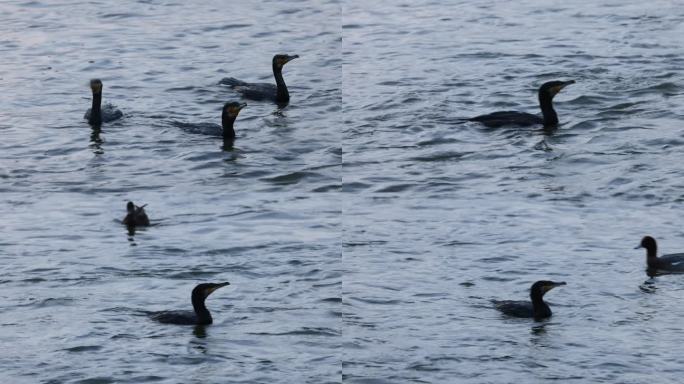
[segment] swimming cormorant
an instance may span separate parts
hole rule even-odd
[[[530,289],[530,295],[531,301],[502,301],[494,300],[493,302],[496,308],[503,313],[510,316],[517,317],[532,318],[538,320],[550,317],[552,313],[548,305],[543,300],[544,294],[555,287],[565,285],[565,282],[542,281],[534,282]]]
[[[100,79],[92,79],[90,82],[90,86],[93,94],[92,103],[92,107],[87,110],[83,119],[87,119],[89,124],[97,126],[104,122],[110,122],[120,118],[124,115],[122,112],[114,106],[108,103],[102,108],[101,106],[103,85]]]
[[[220,288],[229,285],[229,282],[221,283],[205,283],[197,285],[192,292],[191,298],[194,311],[164,311],[151,313],[150,315],[153,319],[162,323],[184,325],[207,325],[212,324],[213,320],[211,315],[205,304],[205,300],[211,293]]]
[[[241,109],[248,105],[244,103],[229,102],[224,105],[222,112],[222,134],[225,146],[232,146],[236,136],[233,126],[235,120],[239,113]]]
[[[471,118],[467,121],[472,121],[479,122],[488,127],[495,128],[503,126],[516,126],[523,127],[537,125],[542,125],[545,127],[552,127],[558,124],[558,118],[552,104],[553,97],[557,94],[565,87],[576,82],[573,80],[568,81],[552,81],[544,83],[539,89],[538,94],[539,102],[542,113],[542,117],[532,114],[522,112],[508,111],[496,112]]]
[[[147,204],[140,206],[135,206],[133,202],[129,201],[127,204],[127,215],[123,220],[123,224],[129,227],[142,226],[149,226],[150,222],[144,208]]]
[[[684,253],[664,255],[660,257],[657,257],[657,245],[655,239],[650,236],[645,236],[641,241],[641,243],[634,249],[642,248],[646,248],[647,260],[647,264],[648,268],[666,271],[677,272],[684,272]]]
[[[276,85],[269,83],[249,83],[233,78],[224,78],[218,83],[227,85],[241,93],[246,98],[256,100],[270,100],[279,103],[285,103],[289,102],[289,93],[286,85],[283,79],[282,70],[284,65],[290,61],[299,57],[298,55],[276,54],[272,60],[272,66],[275,79]]]

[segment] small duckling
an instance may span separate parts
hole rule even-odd
[[[135,206],[133,202],[129,201],[127,204],[127,215],[123,220],[123,224],[129,227],[142,226],[149,226],[150,222],[148,217],[144,209],[147,204],[140,206]]]

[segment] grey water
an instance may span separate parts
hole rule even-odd
[[[338,203],[341,186],[341,72],[340,5],[333,1],[288,3],[268,0],[249,5],[230,2],[178,1],[35,1],[0,2],[0,177],[1,183],[0,370],[1,383],[339,383],[341,334],[341,210]],[[301,55],[283,70],[293,101],[284,109],[270,103],[250,102],[235,121],[237,137],[233,151],[224,151],[222,138],[181,128],[221,123],[221,108],[226,101],[242,101],[237,93],[217,84],[222,77],[232,76],[249,81],[272,81],[271,56],[280,52]],[[145,311],[192,309],[189,294],[198,282],[231,282],[206,299],[215,324],[198,328],[158,324],[145,317]],[[104,82],[103,101],[115,104],[125,116],[95,132],[82,118],[92,99],[88,81],[99,77]],[[127,200],[145,205],[153,225],[130,236],[122,223]]]
[[[633,250],[645,234],[655,236],[663,253],[684,252],[682,213],[684,209],[684,83],[684,9],[681,2],[586,1],[368,1],[349,0],[343,8],[343,97],[345,116],[343,156],[344,277],[343,281],[344,345],[343,375],[347,383],[645,383],[679,383],[684,372],[684,275],[646,276],[644,249]],[[536,88],[547,80],[576,80],[554,99],[561,125],[555,130],[509,128],[491,129],[458,120],[500,110],[538,111]],[[546,296],[555,316],[543,322],[506,318],[492,308],[491,299],[525,300],[532,282],[542,279],[567,281]]]
[[[8,0],[0,3],[0,214],[0,383],[487,383],[540,382],[613,383],[680,383],[683,363],[684,275],[647,276],[644,251],[633,249],[647,233],[657,238],[662,254],[684,251],[684,233],[681,229],[684,96],[683,8],[679,2],[483,1],[186,1],[162,0],[88,1]],[[225,149],[212,124],[219,124],[222,104],[241,100],[238,93],[217,84],[223,76],[258,82],[273,82],[270,59],[275,52],[300,55],[283,70],[292,97],[288,106],[250,101],[237,118],[235,147]],[[561,125],[555,130],[511,128],[489,129],[461,119],[499,110],[537,111],[536,88],[547,80],[576,80],[554,99]],[[491,306],[491,299],[526,299],[531,283],[542,278],[568,282],[546,295],[555,316],[542,322],[504,317]],[[198,282],[231,282],[206,300],[215,324],[201,328],[158,324],[146,316],[147,311],[190,309],[190,291]],[[94,131],[82,117],[90,102],[89,79],[98,77],[104,82],[103,99],[124,111],[123,118]],[[153,225],[130,234],[121,223],[127,200],[146,205]]]

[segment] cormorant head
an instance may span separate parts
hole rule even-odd
[[[647,254],[650,255],[654,255],[656,254],[657,246],[656,242],[654,238],[650,236],[644,236],[640,243],[635,249],[644,248],[647,250]]]
[[[133,202],[129,201],[127,204],[127,212],[130,213],[134,213],[135,209],[135,206]]]
[[[100,93],[102,92],[102,88],[103,86],[101,80],[97,79],[91,79],[90,82],[90,86],[93,93]]]
[[[553,81],[547,82],[542,85],[539,90],[539,96],[545,95],[551,98],[551,99],[557,94],[565,87],[576,82],[573,80],[569,81]]]
[[[233,102],[229,102],[224,105],[223,110],[223,115],[234,119],[239,114],[240,110],[246,106],[248,104],[244,103]]]
[[[192,298],[200,298],[203,300],[207,298],[211,293],[220,288],[231,284],[228,282],[224,282],[222,283],[203,283],[198,285],[193,289],[192,294]]]
[[[273,60],[272,60],[274,68],[282,69],[283,66],[290,61],[294,59],[299,57],[298,55],[276,54],[273,58]]]
[[[542,296],[547,292],[554,288],[560,286],[567,284],[564,282],[557,282],[549,281],[541,280],[543,281],[538,281],[533,284],[531,288],[531,296],[538,294]]]

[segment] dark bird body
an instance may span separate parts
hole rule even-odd
[[[187,123],[174,123],[183,130],[193,133],[216,136],[223,136],[224,146],[232,147],[236,137],[236,133],[234,129],[234,123],[241,109],[243,109],[246,105],[245,103],[229,102],[224,104],[222,110],[221,125],[210,123],[201,123],[197,124]]]
[[[576,83],[573,80],[564,82],[560,81],[553,81],[545,83],[539,88],[538,95],[542,116],[532,114],[523,112],[511,111],[503,111],[479,116],[468,119],[469,121],[473,121],[481,123],[487,127],[496,128],[504,126],[510,126],[525,127],[539,125],[546,127],[553,127],[559,124],[558,118],[553,106],[552,101],[555,95],[568,85]]]
[[[151,318],[161,323],[183,325],[208,325],[213,323],[213,319],[210,312],[205,305],[205,300],[214,291],[224,286],[231,285],[227,282],[222,283],[205,283],[197,285],[193,290],[191,295],[191,299],[194,311],[162,311],[149,313]]]
[[[93,94],[92,105],[86,112],[83,118],[87,120],[89,124],[96,126],[100,125],[104,122],[110,122],[118,119],[122,117],[123,113],[114,106],[108,103],[102,108],[102,90],[103,86],[101,81],[98,79],[94,79],[90,81],[90,86]]]
[[[500,311],[509,316],[526,318],[535,317],[534,312],[534,308],[532,303],[528,301],[522,301],[503,300],[499,301],[494,301],[495,307]],[[539,312],[539,317],[547,317],[551,316],[551,312],[548,305],[544,304],[544,305]]]
[[[501,301],[493,300],[496,309],[509,316],[525,318],[533,318],[539,320],[550,317],[552,313],[548,305],[543,300],[544,294],[555,287],[565,285],[565,282],[537,281],[530,287],[530,297],[531,301],[513,301],[505,300]]]
[[[222,136],[224,141],[224,145],[228,146],[232,146],[236,137],[235,131],[233,126],[234,122],[238,115],[241,109],[247,105],[243,103],[242,104],[235,102],[229,102],[224,105],[222,112]]]
[[[123,224],[129,227],[144,226],[149,226],[150,222],[148,217],[144,209],[145,205],[139,207],[134,205],[134,203],[129,201],[127,204],[127,215],[123,220]]]
[[[657,257],[657,245],[655,239],[650,236],[647,236],[642,239],[641,244],[634,249],[645,248],[647,253],[647,266],[651,269],[674,272],[684,272],[684,253],[672,254]]]
[[[288,89],[284,81],[282,73],[283,66],[290,61],[300,56],[297,55],[276,54],[272,60],[272,68],[276,84],[266,83],[249,83],[233,78],[225,78],[220,81],[220,84],[227,85],[239,92],[246,98],[259,101],[262,100],[267,100],[279,103],[285,103],[289,102],[290,97]]]

